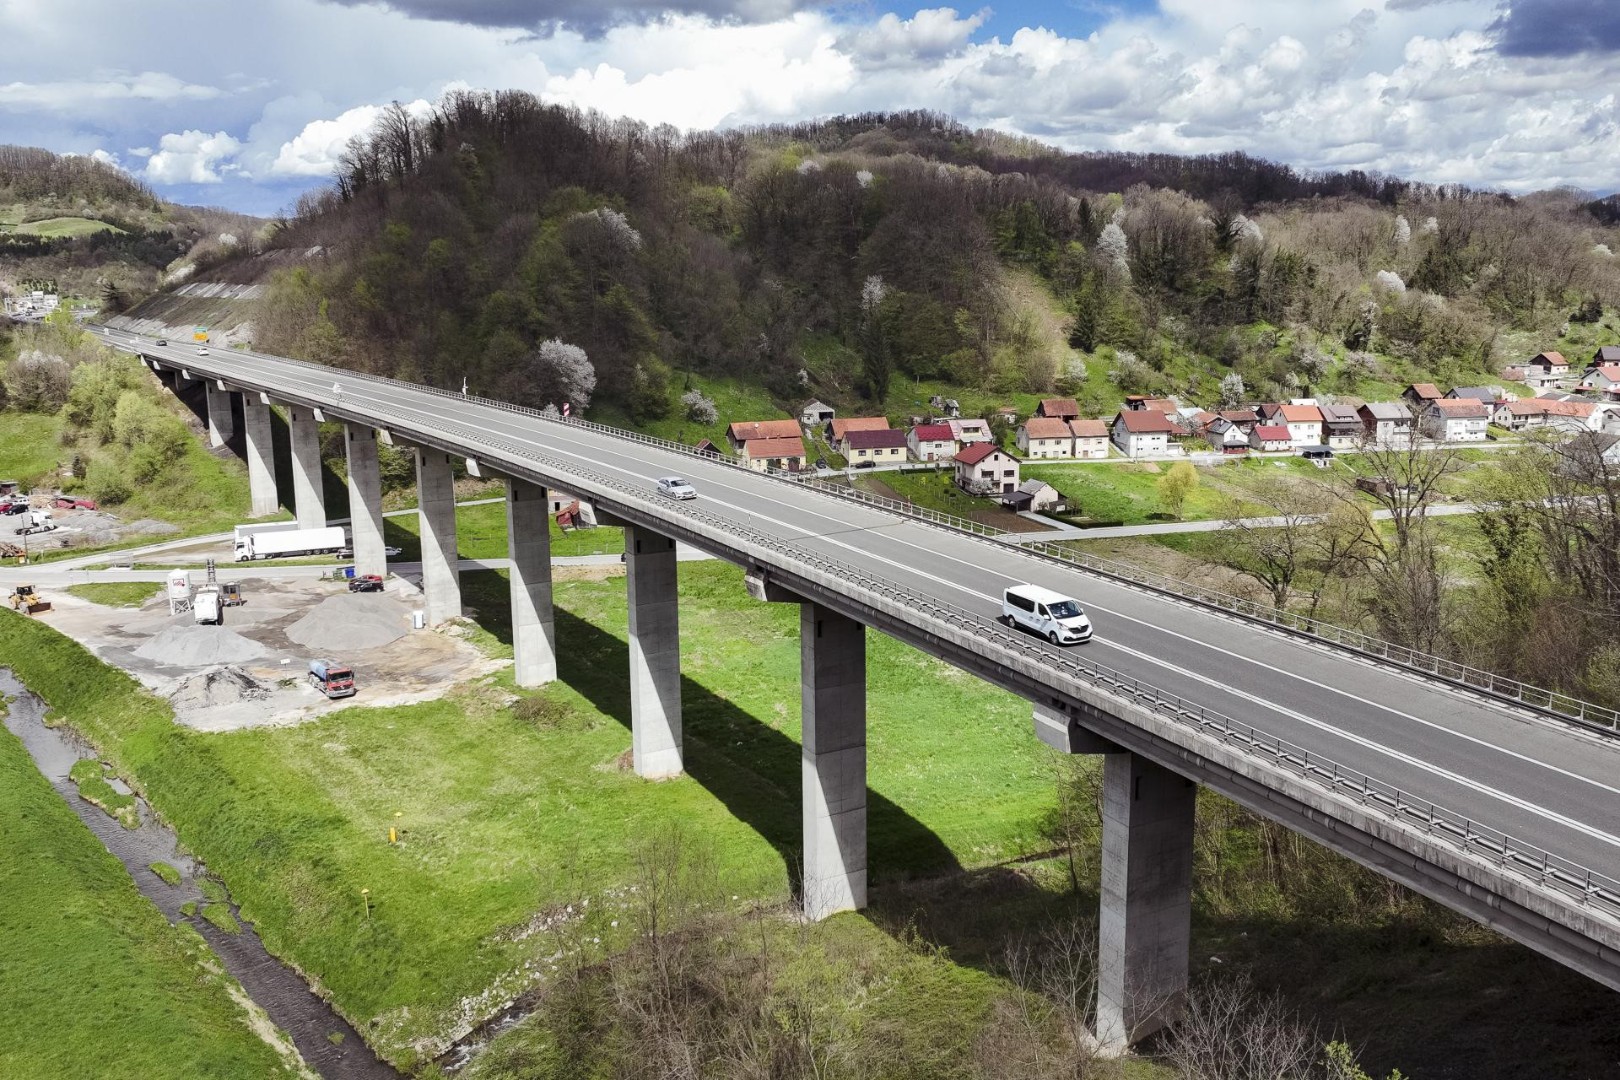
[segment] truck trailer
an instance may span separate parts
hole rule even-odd
[[[238,535],[235,546],[235,560],[240,561],[269,558],[302,556],[335,552],[345,545],[345,530],[339,526],[330,526],[322,528],[281,530]]]

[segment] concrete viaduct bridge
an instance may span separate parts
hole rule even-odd
[[[1620,747],[1612,714],[1557,702],[1518,684],[1415,671],[1433,658],[1380,657],[1152,587],[788,479],[754,472],[661,441],[455,394],[256,353],[157,343],[110,331],[112,344],[137,354],[166,379],[204,382],[211,440],[220,445],[241,425],[256,516],[276,512],[269,408],[283,406],[290,429],[297,517],[305,525],[324,524],[316,425],[323,420],[345,424],[355,562],[360,573],[385,572],[376,441],[414,448],[419,495],[426,610],[434,624],[461,614],[451,464],[506,481],[516,681],[539,686],[556,676],[546,492],[563,489],[593,503],[605,520],[625,526],[634,770],[651,779],[683,772],[676,541],[742,565],[753,596],[801,605],[804,908],[811,918],[863,907],[867,895],[865,629],[890,635],[1031,701],[1035,734],[1061,752],[1104,755],[1103,853],[1097,1034],[1104,1045],[1123,1046],[1166,1023],[1187,983],[1195,785],[1206,786],[1617,990],[1620,986]],[[1093,643],[1063,651],[998,623],[1003,587],[1034,581],[1080,598],[1098,629]],[[676,503],[654,493],[654,478],[674,472],[691,478],[700,498]]]

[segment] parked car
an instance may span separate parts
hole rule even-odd
[[[1004,590],[1002,620],[1009,625],[1026,629],[1045,638],[1054,645],[1086,642],[1093,637],[1093,627],[1080,604],[1075,600],[1055,591],[1032,585],[1016,585]]]
[[[866,459],[853,464],[852,468],[857,469],[870,469],[876,466],[876,461],[870,459]]]
[[[352,560],[354,556],[352,545],[346,545],[336,551],[335,556],[339,561]],[[396,558],[402,554],[402,549],[396,546],[385,545],[384,550],[385,558]]]
[[[99,507],[94,499],[64,495],[57,495],[53,503],[54,507],[60,509],[76,509],[95,510]]]
[[[348,580],[348,588],[351,593],[370,592],[381,592],[384,588],[384,579],[379,575],[358,575]]]
[[[682,478],[674,476],[658,477],[657,484],[657,489],[660,494],[670,498],[680,500],[697,498],[696,491],[687,481]]]
[[[28,502],[25,499],[21,501],[13,501],[0,503],[0,514],[11,515],[27,513],[30,507]]]

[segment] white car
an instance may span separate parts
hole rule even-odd
[[[1087,642],[1093,637],[1093,627],[1080,604],[1076,600],[1048,589],[1026,584],[1009,587],[1004,592],[1002,621],[1009,625],[1020,627],[1045,638],[1054,645]]]
[[[667,476],[657,479],[657,489],[660,494],[673,499],[692,499],[697,497],[695,489],[683,478],[675,476]]]
[[[196,348],[196,353],[199,355],[207,355],[209,351],[206,347],[200,346]]]

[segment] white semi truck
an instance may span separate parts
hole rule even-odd
[[[310,529],[279,529],[271,531],[255,531],[244,535],[239,525],[235,545],[235,560],[242,561],[270,558],[280,558],[336,552],[346,545],[345,530],[339,526]]]

